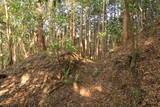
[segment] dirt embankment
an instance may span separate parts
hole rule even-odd
[[[136,66],[137,78],[134,78],[131,72],[129,72],[129,68],[131,57],[130,46],[126,47],[122,46],[113,51],[110,56],[106,56],[105,60],[94,62],[93,61],[81,58],[76,54],[68,53],[58,56],[50,55],[46,53],[38,54],[30,57],[18,64],[16,64],[1,71],[0,80],[0,105],[6,107],[4,106],[19,107],[58,107],[159,107],[160,105],[160,23],[156,22],[151,26],[149,26],[147,31],[143,31],[139,34],[138,51],[136,58]],[[135,80],[139,84],[135,87]]]

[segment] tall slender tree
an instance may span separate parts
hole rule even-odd
[[[71,16],[72,14],[72,20],[71,18],[72,22],[72,37],[73,45],[76,46],[76,31],[77,33],[76,28],[77,30],[76,25],[76,0],[72,0],[71,3],[71,10],[72,8],[71,12],[72,10]]]
[[[83,5],[80,13],[80,40],[79,38],[80,42],[79,40],[80,51],[80,55],[82,56],[83,50]]]
[[[123,39],[124,43],[127,43],[129,38],[129,0],[124,0],[124,15],[123,28],[123,35],[124,35]]]
[[[43,17],[42,19],[43,14],[43,10],[42,3],[44,3],[40,0],[38,0],[37,6],[38,18],[38,30],[37,34],[38,38],[38,45],[40,50],[46,50],[45,39],[45,37],[43,29]]]
[[[7,27],[6,30],[6,34],[8,39],[8,43],[9,55],[8,61],[9,59],[8,64],[8,65],[12,65],[14,61],[13,58],[13,38],[11,34],[11,30],[10,23],[9,15],[8,8],[6,0],[4,0],[5,11],[6,19],[6,23]]]

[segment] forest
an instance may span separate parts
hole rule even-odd
[[[160,0],[0,0],[0,107],[160,107]]]

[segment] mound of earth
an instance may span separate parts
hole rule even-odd
[[[81,58],[76,54],[72,53],[67,53],[57,56],[50,55],[45,53],[41,53],[30,57],[26,59],[22,62],[9,67],[3,70],[0,75],[4,77],[0,79],[0,105],[6,107],[4,106],[15,107],[40,107],[62,107],[67,106],[71,107],[87,105],[96,105],[100,102],[97,103],[97,99],[91,97],[91,90],[94,91],[94,92],[98,90],[98,93],[102,89],[95,84],[93,84],[92,89],[90,87],[91,84],[86,82],[89,80],[98,73],[97,72],[96,69],[100,69],[97,64],[89,60],[85,60]],[[94,79],[88,82],[94,82]],[[92,70],[95,70],[96,72],[92,72]],[[87,72],[90,71],[91,69],[91,72]]]
[[[136,59],[136,68],[135,72],[130,72],[130,66],[132,55],[132,51],[131,45],[119,47],[113,51],[111,55],[107,58],[106,65],[110,65],[112,67],[108,67],[111,69],[108,69],[112,76],[110,76],[110,80],[112,81],[112,86],[115,86],[116,90],[116,94],[115,92],[116,98],[116,102],[119,101],[118,105],[119,104],[129,107],[131,106],[136,107],[140,106],[145,107],[159,107],[160,105],[160,20],[158,20],[146,28],[141,32],[137,35],[139,39],[138,44],[138,49]],[[126,98],[124,99],[122,101],[122,98]],[[118,100],[121,99],[121,101]],[[136,76],[135,74],[136,71]]]
[[[144,30],[139,35],[138,49],[139,47],[138,53],[136,57],[137,61],[136,66],[136,76],[130,70],[131,50],[131,45],[118,47],[117,49],[113,50],[111,54],[101,61],[94,62],[90,60],[84,59],[73,53],[67,53],[57,56],[44,53],[39,54],[31,56],[20,63],[7,68],[0,72],[0,105],[6,107],[4,106],[19,107],[54,107],[159,107],[160,105],[160,25],[159,20],[150,26],[148,26],[148,31]]]

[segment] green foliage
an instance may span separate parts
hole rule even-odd
[[[4,34],[4,30],[6,29],[6,23],[4,19],[5,14],[4,13],[0,11],[0,35],[3,34]],[[1,5],[0,4],[0,6],[1,6]]]
[[[0,22],[0,33],[3,34],[4,34],[4,30],[6,29],[6,24],[2,19]]]
[[[99,14],[101,13],[102,9],[101,10],[102,2],[104,0],[92,0],[92,2],[91,3],[93,8],[92,9],[91,13],[92,15]]]
[[[133,3],[129,3],[129,10],[128,8],[129,12],[134,12],[139,11],[135,4]]]
[[[92,76],[96,77],[97,76],[103,71],[96,69],[92,74]]]
[[[74,82],[72,80],[66,79],[65,78],[64,83],[68,84],[72,84]]]
[[[63,45],[62,48],[67,51],[74,52],[78,51],[77,50],[74,46],[73,48],[73,44],[71,40],[66,39],[63,41]]]
[[[73,10],[67,5],[71,5],[72,0],[41,0],[43,13],[40,19],[38,13],[38,8],[39,0],[6,0],[6,4],[3,0],[0,3],[0,34],[2,34],[4,49],[3,51],[8,51],[8,37],[4,35],[6,35],[8,25],[11,29],[11,33],[13,40],[14,45],[17,50],[19,44],[23,42],[26,52],[28,55],[37,51],[37,41],[39,38],[37,35],[38,28],[38,24],[41,23],[43,24],[43,32],[45,37],[50,38],[55,34],[59,33],[66,34],[65,39],[59,37],[53,38],[59,40],[50,40],[46,39],[48,43],[45,44],[52,50],[58,51],[62,49],[62,50],[74,52],[78,50],[76,47],[80,47],[79,42],[80,39],[76,41],[75,47],[73,45],[72,40],[69,40],[69,35],[71,36],[73,32],[73,28],[75,27],[77,35],[80,31],[80,27],[83,31],[87,30],[85,26],[91,25],[87,29],[91,31],[90,46],[91,55],[94,55],[95,50],[96,46],[94,40],[92,39],[105,39],[106,35],[110,35],[111,39],[108,43],[116,42],[117,43],[121,42],[122,24],[124,16],[124,1],[120,0],[79,0],[75,0],[75,11],[74,20],[72,15]],[[128,8],[130,16],[130,19],[135,19],[129,22],[132,32],[138,32],[151,22],[153,19],[153,17],[157,17],[159,15],[160,7],[159,9],[160,0],[128,0],[129,6]],[[98,33],[97,38],[94,38],[94,34],[97,34],[97,24],[100,19],[100,26],[103,24],[101,23],[102,19],[101,14],[105,13],[105,20],[108,24],[106,26],[106,31]],[[106,2],[106,14],[103,10],[103,6],[104,1]],[[5,6],[7,6],[7,10],[9,17],[8,19],[6,16]],[[82,27],[80,22],[81,16],[83,16],[83,22]],[[83,15],[80,13],[83,6]],[[49,44],[52,41],[56,41],[55,43]],[[82,48],[86,46],[85,43],[81,43],[84,45]],[[90,21],[90,22],[85,23],[85,20]],[[73,21],[75,21],[75,26],[73,25]],[[99,30],[103,30],[101,26]],[[33,49],[29,49],[31,45]],[[17,53],[23,54],[23,52],[19,52]],[[7,59],[7,58],[8,53],[5,58],[3,59]],[[33,40],[33,44],[31,43]],[[83,50],[85,51],[85,48]],[[112,15],[112,20],[111,18]]]
[[[70,68],[65,71],[64,72],[64,82],[67,83],[72,83],[71,79],[70,81],[69,78],[70,72]]]
[[[63,50],[69,52],[77,52],[78,51],[77,48],[74,47],[72,41],[68,39],[63,39],[58,42],[55,42],[50,45],[49,48],[52,50],[58,50],[56,51]],[[61,44],[63,45],[60,45]]]
[[[128,104],[122,104],[122,106],[120,107],[130,107],[130,105]]]
[[[89,6],[91,1],[89,0],[77,0],[81,5],[82,6],[84,7]]]
[[[60,47],[59,43],[53,43],[48,47],[52,50],[59,50],[60,48]]]
[[[143,99],[142,98],[144,94],[141,90],[142,89],[136,88],[131,88],[131,90],[135,95],[135,100],[136,104],[140,104],[141,103]]]
[[[73,82],[77,82],[77,83],[82,81],[80,81],[80,75],[78,74],[75,75],[74,77],[71,73],[71,71],[69,71],[68,70],[64,72],[64,78],[63,78],[64,83],[67,83],[67,84],[72,84]],[[73,77],[72,76],[73,76]],[[71,77],[72,77],[72,78]]]
[[[65,24],[69,23],[69,18],[63,15],[59,14],[55,15],[53,18],[53,22],[57,22],[56,23],[59,29],[60,28],[61,28],[63,24]]]
[[[80,76],[81,75],[77,74],[75,76],[75,82],[80,82]]]
[[[116,20],[117,21],[113,21],[109,22],[106,26],[107,32],[107,34],[116,35],[121,35],[121,31],[122,33],[121,28],[121,27],[120,23]]]
[[[116,20],[117,21],[112,21],[108,24],[107,24],[106,28],[107,30],[107,34],[112,35],[111,40],[112,38],[112,41],[117,43],[121,42],[121,37],[122,29],[120,23]]]
[[[74,76],[74,80],[73,78],[71,79],[70,77],[72,76],[70,67],[69,69],[67,69],[64,73],[64,79],[63,77],[64,83],[70,84],[74,82],[80,82],[80,78],[79,74],[77,74]]]
[[[104,39],[106,36],[106,32],[99,32],[97,37],[100,39]]]

